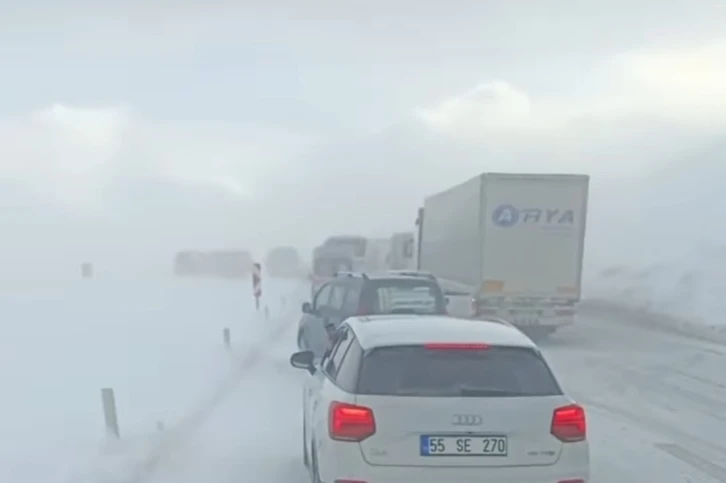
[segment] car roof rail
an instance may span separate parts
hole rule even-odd
[[[340,276],[346,276],[350,278],[360,277],[364,279],[368,279],[368,275],[362,272],[344,271],[339,271],[334,274],[335,277]]]

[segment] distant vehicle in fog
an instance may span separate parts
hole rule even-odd
[[[324,253],[335,253],[339,255],[344,255],[348,257],[353,265],[350,269],[355,270],[360,270],[364,262],[368,245],[368,239],[362,236],[352,235],[340,235],[328,237],[321,246],[316,249],[319,254]]]
[[[390,258],[390,253],[391,243],[390,238],[374,238],[368,240],[363,270],[370,272],[376,272],[385,271],[389,269],[388,263]]]
[[[197,278],[201,277],[216,278],[243,278],[248,276],[251,272],[253,260],[250,254],[245,251],[214,251],[210,252],[194,251],[179,251],[174,258],[173,269],[175,275],[181,277],[193,277]]]
[[[267,256],[264,265],[266,274],[272,277],[279,278],[294,278],[300,276],[301,268],[301,260],[298,252],[296,248],[289,246],[281,246],[271,249]]]
[[[252,269],[253,261],[251,255],[245,251],[217,251],[209,253],[212,267],[213,275],[224,278],[242,278],[250,276]]]
[[[177,276],[199,276],[205,271],[204,267],[205,261],[205,253],[194,251],[182,251],[177,253],[174,259],[174,274]]]
[[[359,235],[337,235],[326,238],[321,246],[327,248],[348,248],[353,251],[353,255],[360,257],[364,256],[366,250],[367,238]]]
[[[321,246],[314,249],[312,259],[312,271],[310,275],[311,289],[311,294],[316,293],[319,288],[334,277],[337,272],[344,271],[352,271],[354,263],[349,249],[338,247],[329,247]]]
[[[392,270],[416,269],[415,250],[415,236],[413,232],[400,232],[392,235],[389,242],[390,244],[387,260],[388,268]]]
[[[337,253],[348,255],[352,263],[351,270],[369,272],[384,271],[389,268],[387,263],[391,244],[389,238],[367,238],[362,236],[352,235],[339,235],[328,237],[319,248],[324,251],[333,251]]]
[[[320,246],[315,248],[313,255],[313,269],[310,276],[311,284],[311,293],[315,293],[322,284],[329,280],[339,271],[374,272],[386,271],[388,267],[388,261],[390,246],[390,239],[371,239],[356,235],[338,235],[328,237]]]

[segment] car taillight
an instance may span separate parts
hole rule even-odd
[[[575,442],[584,441],[587,435],[586,426],[586,416],[584,408],[578,405],[574,404],[555,409],[552,419],[551,426],[551,434],[559,440],[563,442]]]
[[[424,344],[424,348],[431,350],[483,350],[491,348],[489,345],[481,343],[428,343]]]
[[[334,401],[330,404],[329,411],[329,435],[332,440],[343,441],[360,442],[376,433],[376,427],[374,415],[372,409],[362,406]]]

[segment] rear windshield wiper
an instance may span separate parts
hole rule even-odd
[[[512,397],[523,396],[526,394],[519,392],[493,388],[460,387],[459,392],[461,396],[474,397]]]
[[[392,309],[390,310],[390,314],[408,314],[415,315],[419,313],[414,309],[402,308],[398,308],[396,309]]]
[[[398,389],[395,391],[395,395],[404,396],[435,397],[445,395],[450,391],[436,388],[404,388],[402,389]]]

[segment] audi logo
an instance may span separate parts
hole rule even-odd
[[[477,415],[469,414],[457,414],[452,417],[452,424],[458,426],[476,426],[481,425],[483,421],[481,416]]]

